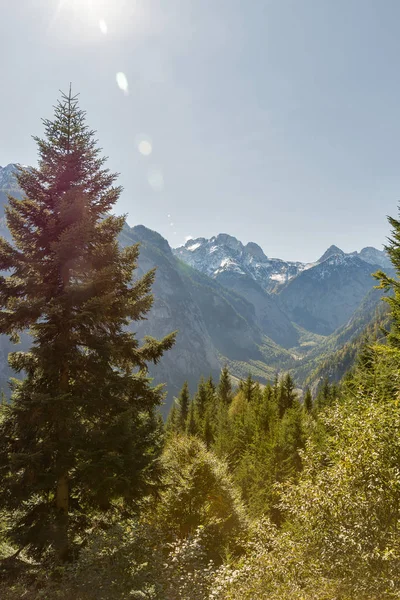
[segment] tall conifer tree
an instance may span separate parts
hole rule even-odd
[[[240,381],[239,386],[240,390],[242,391],[244,396],[248,402],[251,402],[253,398],[253,394],[255,389],[256,383],[253,379],[251,375],[251,373],[249,373],[246,379]]]
[[[195,414],[195,404],[193,399],[190,403],[189,412],[186,425],[186,433],[189,435],[195,435],[199,432],[198,431]]]
[[[0,269],[9,273],[0,279],[0,333],[9,335],[15,342],[20,331],[29,330],[33,341],[30,352],[15,352],[10,355],[10,365],[25,378],[13,384],[12,402],[4,411],[0,429],[0,507],[14,512],[10,538],[37,556],[52,547],[60,559],[65,559],[76,532],[87,526],[87,515],[116,506],[132,507],[153,484],[157,462],[159,429],[154,408],[162,402],[162,387],[151,387],[147,372],[147,362],[157,362],[174,341],[173,334],[160,341],[148,337],[142,346],[128,328],[129,322],[144,319],[152,304],[151,288],[155,271],[131,282],[139,252],[138,245],[120,250],[117,239],[125,218],[109,215],[122,189],[114,186],[116,176],[106,169],[94,136],[85,123],[85,115],[70,92],[57,103],[53,121],[44,120],[45,139],[36,138],[39,154],[38,168],[21,168],[17,176],[23,195],[21,200],[10,198],[7,210],[7,223],[13,238],[13,245],[0,237]]]
[[[305,391],[304,400],[304,408],[309,414],[312,410],[313,406],[313,401],[311,391],[309,387],[307,387]]]
[[[187,419],[188,417],[190,401],[190,395],[189,390],[188,383],[189,382],[185,381],[178,397],[179,413],[178,422],[179,420],[179,429],[181,432],[185,432]]]
[[[218,387],[217,389],[219,398],[224,404],[229,405],[231,402],[233,397],[231,379],[229,373],[228,367],[226,365],[222,368]]]
[[[208,397],[207,391],[207,387],[203,377],[201,377],[199,382],[198,387],[195,398],[196,410],[196,415],[197,423],[200,430],[202,428],[206,410]]]
[[[288,372],[280,383],[279,388],[279,400],[278,398],[279,414],[282,419],[284,414],[288,409],[292,408],[296,399],[297,395],[295,389],[295,385],[293,379]]]

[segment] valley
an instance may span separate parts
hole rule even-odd
[[[382,268],[391,273],[391,263],[385,252],[369,247],[347,254],[332,244],[321,257],[312,263],[269,258],[256,242],[245,244],[224,232],[209,239],[201,238],[191,239],[183,246],[173,249],[161,235],[142,225],[130,227],[126,224],[119,238],[121,246],[140,244],[138,276],[155,267],[154,302],[148,319],[135,323],[135,330],[140,338],[148,335],[158,338],[177,330],[176,344],[166,355],[161,364],[151,368],[151,375],[157,383],[167,383],[168,396],[164,414],[186,378],[193,392],[201,374],[208,374],[217,378],[223,365],[227,365],[234,379],[245,378],[249,373],[261,383],[272,381],[277,373],[291,372],[299,388],[307,384],[315,388],[326,374],[317,367],[361,335],[365,328],[376,319],[382,293],[373,290],[375,281],[371,274]],[[3,215],[8,193],[19,194],[14,177],[16,165],[9,165],[0,169],[0,215]],[[7,382],[12,373],[6,363],[7,353],[13,349],[11,343],[3,337],[0,344],[1,361],[0,370],[1,387],[7,395]],[[3,217],[1,233],[9,238]],[[21,346],[30,345],[26,335]]]

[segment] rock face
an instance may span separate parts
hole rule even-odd
[[[257,324],[257,318],[253,305],[238,295],[228,291],[217,282],[189,267],[175,257],[167,241],[157,233],[142,226],[130,228],[126,224],[120,239],[122,246],[140,242],[140,251],[138,275],[146,272],[154,267],[157,268],[155,282],[152,290],[155,300],[147,321],[132,324],[139,337],[146,335],[160,337],[174,330],[178,331],[176,344],[172,350],[166,353],[159,365],[151,371],[158,382],[168,381],[169,392],[176,394],[186,378],[193,389],[201,375],[210,374],[218,376],[222,365],[228,361],[235,375],[235,364],[265,361],[266,353],[271,352],[270,360],[272,364],[281,354],[281,360],[289,358],[272,341],[265,337]]]
[[[328,335],[347,322],[365,295],[375,284],[370,274],[382,267],[387,270],[392,267],[386,252],[370,247],[348,254],[333,244],[315,263],[290,262],[268,258],[257,244],[251,242],[246,245],[226,234],[220,234],[208,240],[202,238],[191,240],[173,252],[190,265],[239,293],[253,304],[260,328],[275,341],[287,348],[295,346],[297,333],[292,323],[318,334]]]
[[[293,262],[272,258],[268,258],[258,244],[251,242],[244,246],[241,242],[234,237],[227,234],[222,233],[208,240],[204,238],[190,239],[184,246],[174,249],[174,253],[188,264],[202,272],[216,279],[227,274],[247,275],[258,283],[261,287],[267,291],[274,289],[277,285],[285,283],[309,266],[300,262]]]
[[[279,296],[283,308],[297,324],[312,332],[324,335],[328,335],[346,323],[360,304],[368,292],[372,289],[375,282],[371,275],[379,269],[379,265],[373,265],[354,255],[346,255],[341,252],[334,254],[329,254],[327,258],[301,274],[290,282],[282,290]]]
[[[257,325],[263,333],[269,337],[275,342],[285,348],[290,348],[296,346],[299,338],[298,332],[287,315],[281,308],[275,295],[270,294],[256,281],[250,275],[227,271],[223,271],[216,277],[217,281],[225,287],[239,294],[253,305]]]
[[[253,305],[257,324],[263,333],[280,345],[286,348],[294,347],[298,341],[298,333],[288,317],[282,310],[275,295],[268,293],[276,287],[288,281],[309,266],[299,262],[288,262],[278,259],[271,259],[266,256],[260,246],[250,241],[245,247],[239,240],[227,234],[220,234],[208,240],[201,238],[190,240],[182,247],[174,250],[175,255],[197,270],[211,277],[227,288],[238,293]]]
[[[332,256],[344,256],[345,254],[341,249],[334,245],[331,245],[325,252],[318,260],[317,262],[318,264],[323,262]]]
[[[359,253],[355,252],[355,255],[362,259],[364,261],[371,264],[378,265],[385,269],[392,269],[393,266],[389,257],[386,252],[378,250],[373,247],[364,247]]]
[[[18,166],[17,164],[12,164],[12,163],[4,167],[0,167],[0,190],[3,192],[9,191],[10,192],[14,191],[18,191],[18,185],[15,176]]]

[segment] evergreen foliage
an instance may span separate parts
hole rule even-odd
[[[185,381],[182,388],[178,398],[179,413],[178,420],[179,421],[178,426],[179,430],[183,432],[185,431],[187,421],[189,412],[190,396],[189,389],[187,380]]]
[[[195,414],[195,405],[193,399],[190,403],[189,412],[186,427],[186,431],[187,435],[191,436],[195,436],[198,432],[197,424]]]
[[[154,271],[132,281],[139,253],[137,245],[120,250],[117,240],[125,219],[109,214],[122,190],[114,185],[117,176],[106,169],[92,131],[86,125],[84,112],[79,108],[77,98],[70,93],[58,102],[53,120],[44,120],[45,139],[36,138],[39,154],[39,167],[34,169],[20,168],[17,181],[24,193],[22,200],[10,197],[5,216],[14,244],[0,238],[0,270],[8,272],[0,281],[0,332],[17,341],[19,332],[29,329],[33,342],[30,352],[13,352],[9,359],[12,368],[25,379],[13,382],[12,403],[5,408],[0,428],[0,501],[2,508],[13,512],[8,538],[38,557],[53,547],[61,559],[65,558],[78,533],[88,527],[93,511],[107,511],[113,506],[134,507],[143,495],[150,492],[157,478],[157,460],[162,440],[155,412],[163,397],[162,387],[151,387],[146,364],[158,361],[175,340],[172,334],[160,341],[148,337],[142,346],[128,328],[129,322],[144,319],[152,304],[151,287]]]
[[[305,391],[304,398],[304,409],[305,409],[307,413],[311,413],[313,406],[313,400],[311,391],[309,387],[307,387]]]
[[[195,397],[196,416],[198,424],[201,428],[204,421],[206,410],[208,398],[206,382],[205,382],[203,376],[199,382],[197,391]]]
[[[219,399],[225,404],[228,405],[231,403],[233,394],[232,389],[231,379],[229,373],[228,367],[226,365],[222,368],[219,382],[217,391]]]
[[[179,428],[179,413],[176,404],[175,400],[174,400],[167,418],[165,426],[165,432],[167,436],[172,435],[178,432]]]
[[[201,440],[192,436],[176,436],[168,442],[163,455],[163,491],[153,514],[156,526],[164,528],[167,537],[174,534],[182,539],[194,534],[200,525],[207,530],[211,545],[207,547],[208,556],[221,563],[224,547],[230,542],[233,546],[235,537],[246,527],[246,519],[240,496],[232,481],[226,464],[209,451]]]

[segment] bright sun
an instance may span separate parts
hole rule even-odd
[[[75,30],[85,30],[90,38],[89,30],[105,35],[113,33],[120,36],[123,32],[135,30],[144,32],[149,23],[149,10],[148,3],[143,0],[55,0],[49,0],[55,7],[52,12],[51,25],[62,22],[63,28],[67,24]],[[88,41],[87,37],[84,39],[76,40],[82,43]]]
[[[107,36],[122,38],[125,35],[133,33],[138,34],[145,34],[151,23],[148,2],[143,0],[47,0],[53,7],[49,9],[50,21],[49,26],[54,32],[58,39],[66,39],[75,45],[80,45],[94,42]]]

